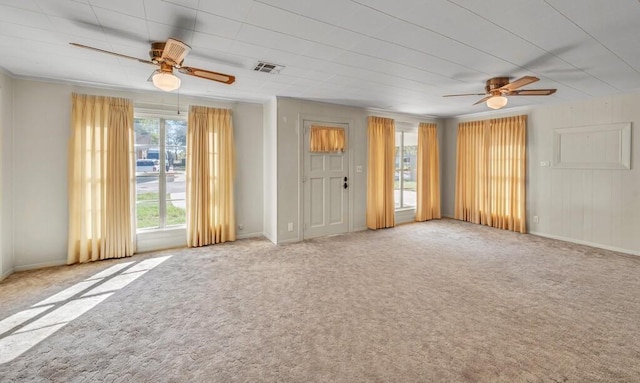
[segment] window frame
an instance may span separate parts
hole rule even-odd
[[[184,224],[167,225],[167,204],[170,200],[167,197],[167,178],[166,163],[168,160],[166,146],[166,120],[176,120],[188,122],[188,116],[179,112],[172,111],[138,108],[134,108],[134,125],[137,118],[159,119],[158,130],[158,151],[159,155],[158,162],[158,209],[159,219],[158,226],[141,228],[137,227],[137,212],[138,208],[137,181],[136,184],[136,193],[134,213],[133,219],[136,224],[136,233],[141,234],[172,230],[177,229],[182,230],[186,230],[186,220]],[[135,140],[135,132],[134,135],[134,149],[132,155],[134,163],[138,160],[136,157],[137,150]],[[137,172],[134,172],[136,179],[138,178]],[[187,197],[185,193],[185,205]]]
[[[416,124],[408,123],[396,123],[395,135],[400,134],[401,140],[399,144],[396,139],[395,146],[399,148],[400,152],[399,156],[400,160],[400,165],[402,169],[404,168],[405,140],[405,133],[416,134],[416,144],[417,142],[418,127]],[[400,201],[399,206],[394,206],[395,213],[396,212],[406,212],[411,211],[415,212],[416,206],[405,206],[403,202],[404,200],[404,170],[399,170],[399,177],[398,181],[400,186]],[[395,167],[395,156],[394,159],[394,195],[395,193],[395,175],[398,171]],[[396,202],[394,198],[394,205],[396,205]]]

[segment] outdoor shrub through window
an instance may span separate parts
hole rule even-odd
[[[186,224],[186,178],[185,174],[186,156],[186,143],[187,121],[181,120],[150,117],[146,118],[136,117],[134,121],[135,137],[136,181],[136,221],[137,229],[157,229],[174,226],[182,226]]]

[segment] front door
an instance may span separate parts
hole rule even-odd
[[[303,176],[304,200],[303,220],[304,224],[303,238],[307,239],[322,236],[345,233],[349,230],[348,224],[349,200],[349,179],[348,142],[344,152],[332,152],[328,153],[310,152],[310,127],[315,125],[337,127],[345,129],[345,137],[348,137],[348,124],[333,124],[308,121],[304,121],[304,172]]]

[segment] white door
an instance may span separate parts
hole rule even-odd
[[[348,137],[348,124],[331,124],[318,122],[304,121],[304,155],[303,160],[304,164],[303,185],[304,192],[303,229],[303,235],[305,239],[348,232],[349,192],[349,167],[347,151],[349,147],[348,142],[344,153],[313,153],[309,152],[310,136],[310,127],[313,125],[339,127],[345,129],[345,137]]]

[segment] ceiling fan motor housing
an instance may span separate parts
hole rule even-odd
[[[509,84],[509,77],[496,77],[488,80],[487,80],[485,88],[487,94],[498,95],[502,93],[499,89],[500,88],[508,84]]]
[[[151,59],[151,61],[155,63],[159,63],[165,46],[165,42],[156,42],[151,44],[151,50],[149,51],[149,55]]]
[[[187,44],[175,39],[170,38],[165,42],[155,42],[151,44],[151,49],[149,53],[151,58],[151,61],[155,63],[161,63],[166,62],[178,68],[182,65],[184,59],[191,49]]]

